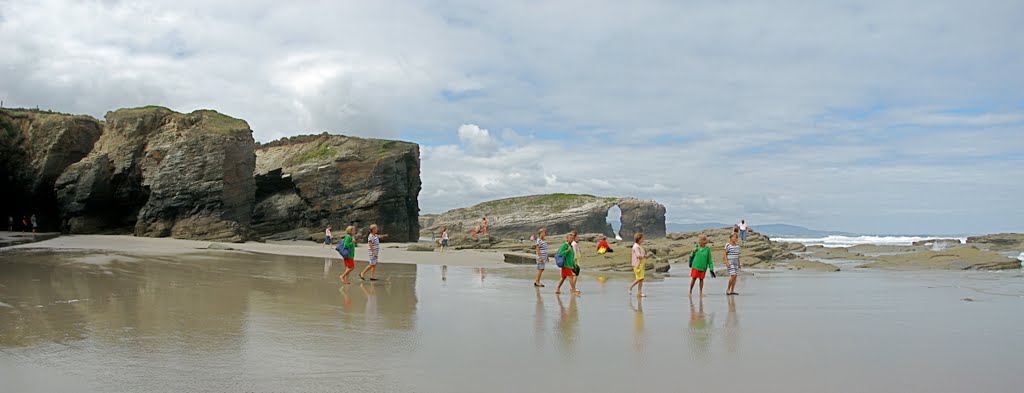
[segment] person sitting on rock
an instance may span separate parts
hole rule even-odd
[[[599,254],[603,254],[607,252],[609,253],[613,252],[613,250],[610,246],[606,240],[606,239],[603,235],[600,241],[597,246],[597,250]]]

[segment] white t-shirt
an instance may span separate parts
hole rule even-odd
[[[449,240],[448,232],[446,231],[445,230],[442,234],[442,240]]]
[[[741,231],[746,231],[748,226],[746,223],[740,223],[741,224],[738,224],[740,232]]]
[[[325,234],[327,237],[331,237],[332,235],[332,233],[330,229],[326,229],[325,232]]]

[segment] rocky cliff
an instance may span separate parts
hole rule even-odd
[[[632,198],[628,198],[619,201],[617,204],[621,211],[621,226],[618,233],[621,238],[625,240],[631,240],[636,232],[643,232],[647,238],[660,238],[666,236],[666,209],[664,205],[653,201],[644,201]]]
[[[199,110],[185,115],[161,107],[143,107],[107,112],[104,132],[91,152],[81,161],[68,167],[55,183],[64,232],[76,233],[131,232],[138,236],[241,241],[251,238],[250,221],[256,187],[252,174],[255,166],[254,141],[247,123],[209,110]]]
[[[418,194],[421,188],[419,150],[418,145],[406,142],[322,134],[288,138],[259,146],[256,151],[257,159],[255,173],[257,185],[257,202],[253,216],[254,229],[261,235],[273,238],[277,234],[289,232],[320,232],[328,224],[333,225],[335,233],[340,233],[348,225],[355,224],[364,234],[370,224],[378,224],[391,241],[417,241],[419,230]]]
[[[425,235],[439,234],[444,227],[448,227],[450,232],[469,233],[482,223],[483,216],[488,218],[488,233],[496,236],[513,238],[528,237],[540,228],[546,228],[549,234],[560,234],[575,229],[581,233],[599,233],[614,237],[611,225],[607,223],[608,210],[617,204],[622,211],[622,227],[620,232],[631,236],[636,231],[643,231],[653,238],[665,236],[665,208],[656,202],[631,199],[572,194],[546,194],[502,199],[481,203],[472,207],[455,209],[433,217],[431,225],[423,231]]]
[[[54,230],[58,228],[58,213],[54,188],[56,180],[67,167],[85,157],[92,149],[102,130],[101,123],[92,117],[31,110],[0,110],[0,187],[3,191],[4,216],[21,216],[35,214],[42,230]]]

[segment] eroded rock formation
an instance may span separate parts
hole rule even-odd
[[[138,236],[240,241],[251,238],[250,220],[255,194],[255,183],[252,175],[255,165],[254,142],[247,122],[207,110],[200,110],[184,115],[159,106],[108,111],[104,132],[90,154],[83,160],[68,167],[55,183],[65,231],[71,233],[133,233]]]
[[[621,200],[617,204],[621,211],[621,226],[618,232],[619,236],[625,240],[631,240],[636,232],[642,232],[647,238],[660,238],[666,236],[666,209],[664,205],[653,201],[646,201],[630,198]]]
[[[448,227],[451,233],[469,233],[480,227],[485,216],[488,220],[488,234],[515,239],[528,237],[540,228],[546,228],[549,234],[563,234],[575,229],[580,233],[598,233],[614,237],[612,227],[607,221],[608,212],[611,207],[618,205],[622,211],[622,227],[619,233],[625,233],[631,238],[634,232],[639,230],[647,233],[649,238],[664,237],[666,230],[664,206],[652,201],[645,201],[629,198],[601,197],[573,194],[546,194],[502,199],[481,203],[471,207],[452,210],[432,218],[431,225],[424,230],[425,235],[440,234],[444,227]]]
[[[355,224],[365,235],[368,225],[377,223],[390,241],[415,241],[419,237],[418,196],[421,187],[419,149],[417,144],[405,142],[322,134],[288,138],[258,146],[255,175],[257,186],[257,202],[253,217],[254,229],[261,235],[271,237],[301,228],[309,232],[322,231],[327,224],[331,224],[339,235],[347,225]]]
[[[56,180],[67,167],[85,157],[92,149],[102,130],[101,123],[92,117],[30,110],[0,110],[0,187],[3,191],[5,215],[15,216],[17,221],[20,216],[35,214],[42,230],[53,230],[58,228],[58,212],[54,187]]]

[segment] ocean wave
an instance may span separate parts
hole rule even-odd
[[[794,242],[801,243],[805,245],[821,245],[825,247],[851,247],[865,244],[903,246],[911,245],[915,242],[938,239],[950,239],[950,237],[920,236],[844,236],[832,235],[832,236],[813,238],[773,238],[772,240],[784,242]],[[966,243],[966,237],[953,238],[958,240],[962,243]]]

